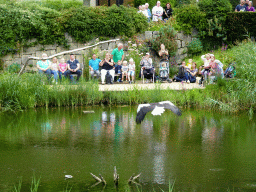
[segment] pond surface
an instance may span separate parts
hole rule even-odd
[[[200,111],[189,111],[183,110],[183,115],[179,118],[169,111],[160,116],[147,115],[141,125],[136,125],[135,121],[136,115],[136,107],[123,106],[110,108],[96,106],[88,108],[58,108],[29,110],[15,115],[11,114],[4,114],[0,116],[1,125],[0,134],[0,191],[13,191],[15,186],[22,180],[21,191],[30,191],[32,178],[40,179],[39,191],[48,191],[52,192],[63,191],[72,187],[71,191],[168,191],[170,185],[174,184],[174,191],[256,191],[256,120],[249,121],[248,115],[225,115],[214,112]],[[89,173],[97,175],[101,174],[107,182],[105,189],[101,184],[93,186],[96,182]],[[113,184],[113,171],[115,165],[120,178],[118,189]],[[138,184],[127,185],[127,181],[134,174],[141,174]],[[64,175],[73,175],[72,179],[64,179]],[[82,113],[93,109],[95,113]]]

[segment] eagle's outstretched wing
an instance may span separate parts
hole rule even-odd
[[[154,108],[154,106],[150,104],[140,104],[138,107],[137,111],[136,122],[138,124],[140,124],[144,118],[147,113],[148,112],[153,110]]]
[[[181,110],[171,102],[169,101],[161,101],[163,102],[159,102],[159,106],[163,106],[165,109],[169,109],[170,110],[177,115],[180,116],[182,115]]]

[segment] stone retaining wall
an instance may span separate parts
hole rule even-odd
[[[56,44],[54,45],[39,45],[32,47],[22,49],[20,53],[14,54],[9,54],[1,58],[5,65],[5,67],[10,65],[14,63],[20,64],[24,64],[25,58],[32,56],[37,57],[41,57],[42,53],[47,53],[48,56],[56,54],[68,50],[63,47]],[[192,41],[193,37],[197,35],[194,31],[192,35],[185,35],[181,32],[179,32],[176,39],[178,46],[178,50],[175,59],[177,63],[181,63],[182,59],[184,59],[187,55],[187,48],[188,44]],[[117,44],[122,41],[117,41],[115,42],[111,42],[102,44],[92,49],[97,49],[98,55],[102,57],[106,51],[111,53],[113,49],[117,47]],[[71,50],[87,46],[92,43],[84,44],[78,43],[71,37],[66,33],[65,36],[70,46],[69,50]],[[146,31],[145,34],[138,35],[140,40],[149,40],[158,35],[158,31]],[[81,62],[79,63],[84,63],[84,55],[88,55],[91,51],[89,49],[81,51],[75,52],[76,58]],[[36,64],[37,60],[30,60],[27,67],[26,66],[26,71],[36,70]],[[64,56],[65,60],[69,60],[69,54]],[[156,56],[154,56],[154,61],[158,62],[159,58]],[[127,44],[127,42],[123,42],[121,43]]]

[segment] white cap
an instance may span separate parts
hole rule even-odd
[[[150,55],[149,51],[148,53],[147,51],[146,55]]]
[[[147,4],[146,2],[145,5],[149,6],[148,2]]]

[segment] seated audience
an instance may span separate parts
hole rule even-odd
[[[140,64],[142,68],[144,77],[148,79],[152,78],[154,74],[154,68],[152,62],[152,58],[151,60],[150,55],[151,54],[147,53],[146,54],[142,59],[140,63]]]
[[[47,54],[43,53],[42,56],[42,60],[39,60],[37,63],[37,67],[39,71],[39,73],[44,73],[48,76],[47,77],[49,81],[51,77],[51,73],[50,66],[51,68],[51,63],[50,61],[45,58],[47,58]]]
[[[130,57],[129,64],[128,69],[129,67],[128,76],[128,80],[130,84],[134,82],[135,76],[135,63],[133,59],[131,58]],[[132,76],[132,82],[131,80],[130,76],[131,78]]]
[[[61,57],[60,62],[58,66],[59,78],[61,82],[62,77],[63,76],[61,75],[66,76],[67,66],[66,62],[65,64],[65,60],[66,59],[62,58]]]
[[[55,75],[54,76],[54,78],[57,85],[58,79],[58,61],[56,57],[53,57],[51,65],[51,74]]]
[[[157,2],[156,6],[153,7],[152,12],[153,18],[152,16],[152,21],[155,21],[162,20],[163,10],[163,8],[159,5],[161,4],[160,1],[157,1]]]
[[[176,82],[174,81],[179,82],[185,82],[190,83],[188,76],[188,73],[186,69],[186,63],[184,60],[179,68],[178,75],[174,77],[173,81]]]
[[[101,61],[101,60],[97,58],[96,54],[94,54],[93,53],[92,58],[89,62],[89,66],[91,78],[92,79],[94,78],[94,74],[98,75],[97,76],[97,80],[99,78],[100,74],[99,68],[99,64]]]
[[[249,3],[247,7],[246,6],[246,11],[251,12],[255,12],[255,9],[252,5],[252,1],[249,1]]]
[[[110,83],[113,83],[114,79],[115,71],[113,66],[114,64],[113,60],[110,57],[110,53],[106,53],[105,58],[100,62],[99,66],[101,66],[101,78],[102,84],[105,84],[105,78],[108,71],[109,73],[112,77],[112,82]]]
[[[161,61],[168,60],[168,58],[169,54],[167,49],[165,49],[165,45],[163,44],[161,44],[160,47],[160,51],[158,53],[161,59],[159,60]]]
[[[74,78],[73,80],[73,75],[71,74],[77,74],[77,82],[82,74],[82,71],[80,69],[80,65],[78,60],[74,58],[76,57],[75,56],[74,54],[70,54],[70,60],[67,61],[67,63],[68,67],[67,65],[68,70],[66,72],[66,76],[68,76],[70,80],[72,80],[73,82]]]
[[[241,12],[239,11],[243,12],[246,11],[246,7],[245,2],[244,0],[240,0],[240,4],[236,6],[235,11],[236,12]]]
[[[166,7],[163,13],[163,17],[164,21],[168,20],[172,15],[173,9],[172,11],[171,5],[172,4],[168,3],[167,2]]]
[[[126,81],[128,81],[128,77],[127,79],[128,75],[128,71],[129,69],[127,65],[127,61],[123,61],[122,72],[122,81],[124,81],[124,76],[126,79]]]
[[[188,74],[188,79],[190,82],[191,83],[195,83],[196,81],[196,76],[198,72],[198,69],[196,67],[196,63],[194,62],[193,61],[191,70],[187,70]]]
[[[115,74],[118,74],[119,76],[117,82],[122,82],[122,65],[120,64],[122,64],[121,60],[119,60],[117,65],[115,67]]]

